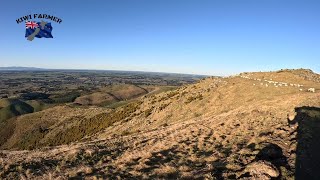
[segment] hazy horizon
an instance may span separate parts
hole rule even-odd
[[[188,73],[172,72],[154,71],[149,71],[133,70],[115,69],[95,69],[73,68],[49,68],[39,67],[15,66],[5,66],[7,67],[0,66],[0,68],[33,68],[41,70],[65,70],[78,71],[76,70],[82,71],[80,70],[87,71],[117,71],[132,72],[136,72],[155,73],[159,73],[176,74],[189,75],[208,76],[229,76],[238,74],[244,72],[268,72],[266,71],[242,71],[238,73],[230,74],[222,75],[224,74],[200,74]],[[296,69],[309,69],[313,71],[314,72],[319,74],[320,73],[314,70],[315,69],[305,68],[293,68]],[[277,71],[283,69],[290,69],[288,68],[280,68],[282,69],[270,70],[271,71]]]
[[[77,68],[79,69],[71,68],[46,68],[40,67],[22,66],[0,66],[0,70],[8,68],[9,69],[15,69],[13,68],[20,69],[18,68],[25,69],[31,69],[48,70],[65,70],[78,71],[76,70],[83,71],[81,70],[86,71],[117,71],[122,72],[120,71],[129,72],[138,72],[155,73],[159,73],[176,74],[194,75],[205,76],[209,76],[211,75],[198,74],[184,73],[174,72],[170,72],[152,71],[146,71],[132,70],[114,69],[84,69]]]

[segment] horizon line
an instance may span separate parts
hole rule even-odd
[[[208,76],[206,77],[213,76],[222,76],[220,75],[210,75],[202,74],[188,73],[172,72],[154,71],[133,70],[109,69],[94,69],[70,68],[44,68],[40,67],[24,66],[0,66],[0,71],[3,71],[3,69],[10,71],[10,69],[4,69],[7,68],[27,68],[25,69],[26,71],[28,67],[31,71],[32,69],[41,71],[42,70],[59,70],[80,71],[107,71],[128,72],[132,72],[149,73],[154,73],[171,74],[187,75],[194,76]],[[17,70],[18,72],[18,69],[12,69],[11,71]],[[23,71],[23,69],[19,70],[22,71]]]

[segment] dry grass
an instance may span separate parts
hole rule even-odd
[[[178,170],[176,168],[166,164],[167,165],[163,165],[153,171],[153,172],[156,176],[165,177],[176,176],[178,172]]]
[[[135,85],[124,84],[120,84],[118,85],[114,85],[103,88],[98,92],[93,93],[88,95],[84,95],[77,98],[74,102],[81,105],[101,105],[103,106],[110,105],[116,102],[124,101],[132,99],[143,95],[148,93],[148,90]]]
[[[298,142],[294,139],[297,126],[288,126],[288,118],[294,111],[294,107],[309,106],[320,107],[318,92],[314,93],[301,92],[293,87],[284,87],[280,89],[273,87],[252,86],[253,81],[237,77],[224,78],[207,78],[196,84],[184,87],[174,91],[143,98],[139,107],[127,115],[131,119],[126,121],[119,121],[92,136],[88,137],[86,142],[80,142],[68,145],[32,151],[1,151],[2,155],[0,161],[3,167],[1,177],[17,178],[16,171],[24,173],[32,167],[37,167],[40,173],[28,172],[30,178],[43,178],[51,174],[52,178],[87,177],[118,179],[127,179],[131,178],[142,179],[174,179],[179,178],[190,179],[234,179],[249,176],[259,178],[271,177],[287,179],[292,178],[292,171],[295,161],[294,151]],[[278,81],[295,81],[320,89],[319,84],[305,79],[295,74],[293,75],[286,71],[277,73],[255,73],[251,76],[258,78],[272,78]],[[286,163],[279,168],[264,159],[260,159],[264,149],[270,146],[280,148],[282,152],[281,157],[286,159]],[[318,118],[319,114],[310,110],[308,112],[313,119]],[[185,103],[188,97],[193,97],[189,103]],[[259,174],[259,167],[264,172]],[[161,109],[164,104],[168,106]]]

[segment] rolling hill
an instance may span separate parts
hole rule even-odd
[[[95,92],[91,94],[78,97],[79,98],[75,99],[74,103],[82,105],[109,105],[116,102],[123,101],[135,98],[137,97],[148,93],[148,90],[145,89],[135,85],[125,84],[118,84],[120,85],[115,85],[101,89],[99,92]]]
[[[20,100],[16,99],[1,99],[0,102],[0,122],[11,118],[20,115],[34,112],[34,108],[30,105]]]

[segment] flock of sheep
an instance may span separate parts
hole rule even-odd
[[[252,78],[248,76],[240,75],[241,79],[242,78],[258,81],[260,82],[260,85],[268,87],[270,85],[274,85],[276,87],[282,87],[282,86],[286,87],[290,86],[299,88],[299,91],[303,91],[302,87],[304,87],[303,85],[299,84],[288,83],[284,82],[280,82],[274,81],[271,79],[270,80],[264,79]],[[313,92],[313,93],[315,92],[315,88],[310,88],[306,90],[309,92]],[[257,84],[253,84],[254,86]]]

